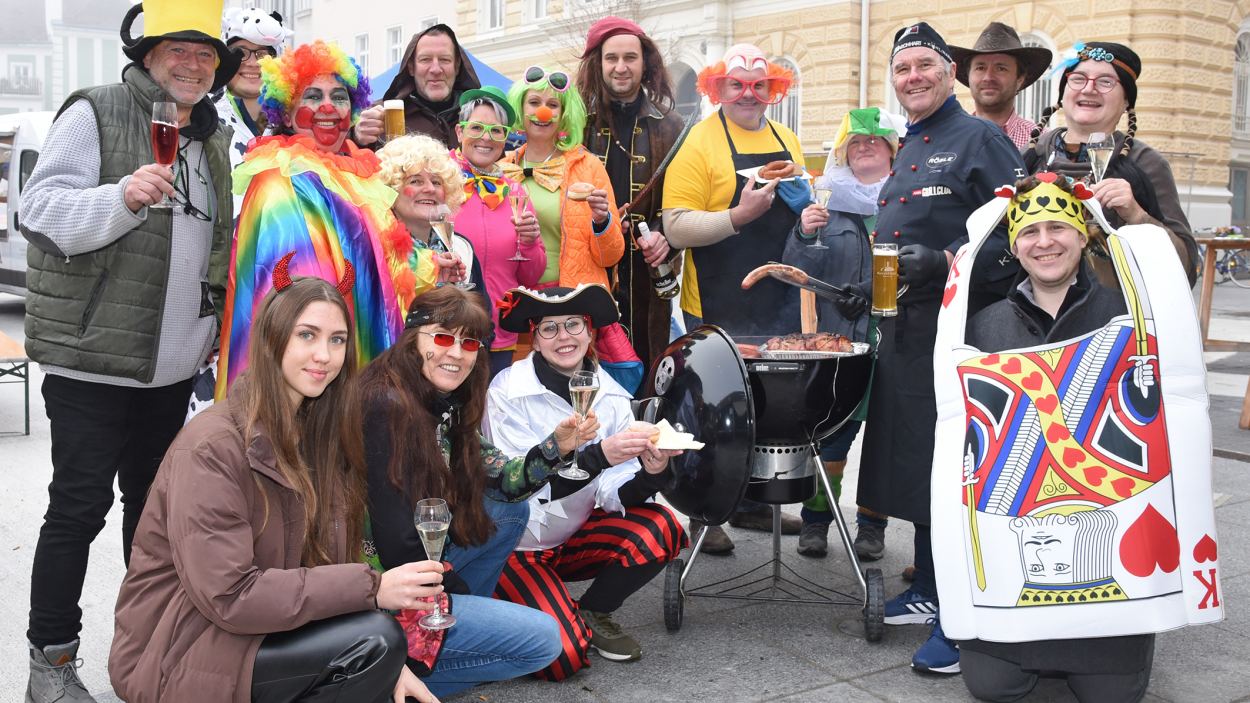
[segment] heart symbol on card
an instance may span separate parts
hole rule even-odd
[[[1020,360],[1016,357],[1011,357],[1002,367],[1002,371],[1007,374],[1016,374],[1020,372],[1022,368]]]
[[[1058,400],[1056,396],[1052,394],[1035,400],[1034,404],[1038,409],[1040,411],[1047,414],[1051,413],[1058,407]]]
[[[1073,447],[1070,447],[1064,450],[1062,460],[1067,467],[1072,468],[1086,459],[1086,454],[1082,451]]]
[[[1099,486],[1108,473],[1105,467],[1088,467],[1084,469],[1084,476],[1087,482],[1093,486]]]
[[[1087,200],[1093,197],[1092,191],[1082,182],[1077,182],[1073,188],[1073,194],[1080,200]]]
[[[998,354],[990,354],[981,358],[980,363],[986,366],[991,366],[995,365],[999,363],[1000,358]]]
[[[1218,549],[1215,541],[1209,534],[1205,534],[1196,544],[1193,551],[1194,560],[1200,563],[1209,561],[1214,562],[1218,557]]]
[[[953,283],[945,288],[942,303],[942,307],[944,308],[948,307],[950,303],[953,299],[957,290],[957,285]]]
[[[1042,385],[1042,377],[1040,373],[1035,371],[1021,381],[1021,385],[1028,390],[1036,391],[1040,389]]]
[[[1049,443],[1054,443],[1071,438],[1071,434],[1068,428],[1063,423],[1054,423],[1049,426],[1046,431],[1046,437]]]
[[[1132,496],[1133,489],[1136,483],[1131,477],[1122,477],[1112,482],[1111,485],[1116,494],[1123,498],[1127,498]]]
[[[1120,545],[1120,558],[1127,571],[1140,578],[1149,577],[1158,567],[1165,573],[1171,573],[1179,567],[1180,557],[1180,546],[1175,527],[1150,504],[1126,531]]]

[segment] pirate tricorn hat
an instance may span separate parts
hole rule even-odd
[[[224,0],[146,0],[132,6],[125,14],[120,30],[124,54],[137,65],[142,66],[144,58],[150,50],[162,41],[182,41],[204,43],[212,46],[218,56],[213,84],[209,92],[218,90],[233,78],[241,61],[241,54],[229,50],[220,37]],[[144,17],[144,35],[132,37],[132,25],[141,13]]]

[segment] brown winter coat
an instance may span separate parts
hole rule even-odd
[[[445,24],[437,24],[413,35],[401,59],[399,71],[383,95],[383,100],[399,99],[404,101],[406,129],[409,133],[425,134],[441,142],[450,149],[458,146],[454,128],[459,120],[459,99],[465,91],[482,87],[472,64],[452,29]],[[449,36],[454,44],[456,53],[457,73],[452,85],[451,106],[436,112],[424,97],[417,92],[416,80],[413,72],[413,61],[418,41],[432,30]]]
[[[243,413],[227,400],[215,405],[184,428],[170,447],[153,484],[134,539],[131,560],[118,597],[115,630],[108,670],[117,695],[130,703],[153,701],[251,701],[252,667],[264,634],[289,630],[315,620],[373,608],[379,577],[368,565],[353,562],[341,522],[336,522],[335,565],[302,568],[304,512],[296,493],[278,471],[271,442],[261,433],[245,438]]]

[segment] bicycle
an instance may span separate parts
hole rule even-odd
[[[1214,283],[1219,284],[1229,280],[1239,287],[1244,288],[1250,288],[1250,259],[1242,252],[1231,250],[1221,250],[1218,254],[1215,262]]]

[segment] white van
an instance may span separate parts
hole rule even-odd
[[[41,149],[54,117],[55,112],[25,112],[0,116],[0,291],[21,295],[26,293],[26,242],[19,229],[20,214],[19,209],[20,194],[32,174]]]

